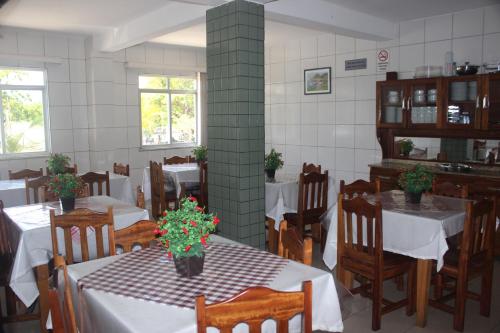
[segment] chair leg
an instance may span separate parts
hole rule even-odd
[[[321,241],[320,248],[321,253],[324,253],[325,248],[326,244],[327,234],[328,233],[326,229],[321,224],[321,228],[320,241]]]
[[[17,313],[17,297],[13,291],[9,286],[5,286],[6,304],[7,315],[16,315]]]
[[[453,326],[455,330],[462,332],[464,328],[465,312],[465,306],[467,287],[467,275],[459,273],[459,277],[457,280],[456,293],[454,315]]]
[[[435,275],[434,297],[435,301],[436,300],[440,299],[443,295],[443,284],[444,282],[443,275],[438,273],[438,274]]]
[[[416,301],[416,265],[412,264],[409,271],[408,270],[407,285],[407,294],[408,302],[406,312],[409,317],[415,313]]]
[[[381,327],[382,305],[383,292],[382,281],[378,280],[374,280],[372,287],[373,294],[372,299],[372,330],[375,331],[379,330]]]
[[[492,265],[483,272],[481,285],[480,304],[480,314],[484,316],[489,317],[490,313],[492,290],[492,281],[493,269]]]

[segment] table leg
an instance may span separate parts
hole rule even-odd
[[[274,219],[268,218],[267,217],[268,235],[268,248],[269,252],[276,254],[277,252],[278,233],[275,228],[275,223]]]
[[[432,266],[432,260],[418,259],[417,264],[417,282],[416,309],[417,313],[416,320],[416,325],[420,327],[425,327],[427,318],[427,312],[429,292],[430,282],[430,278]]]
[[[40,331],[43,333],[47,332],[46,326],[48,317],[49,310],[48,291],[48,277],[49,279],[48,265],[47,264],[43,265],[35,267],[37,279],[37,283],[39,291],[40,323]]]

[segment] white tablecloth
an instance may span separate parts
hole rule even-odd
[[[294,179],[289,176],[284,176],[282,177],[277,177],[275,183],[265,182],[265,208],[266,216],[273,219],[275,222],[275,229],[279,231],[279,222],[283,220],[283,215],[286,213],[297,213],[298,197],[298,180]],[[334,177],[329,177],[328,186],[328,208],[324,218],[322,219],[322,223],[327,230],[330,224],[330,219],[333,214],[332,210],[335,205],[337,199],[337,195],[335,185]]]
[[[52,208],[59,212],[58,203],[47,203],[19,206],[3,209],[10,224],[11,237],[16,252],[10,280],[10,286],[23,303],[27,306],[31,305],[39,295],[33,268],[46,263],[53,257],[49,212]],[[112,206],[116,230],[124,228],[142,219],[149,219],[148,211],[106,196],[95,196],[77,199],[76,207],[85,207],[98,211],[106,211],[108,206]],[[95,237],[94,233],[89,233],[88,238],[91,257],[95,255],[95,245]],[[73,249],[76,260],[80,255],[80,242],[73,242]],[[62,230],[58,238],[60,250],[64,250]],[[104,239],[107,240],[107,232],[104,228]]]
[[[5,207],[12,207],[22,205],[26,205],[25,180],[0,180],[0,198],[3,202]],[[135,203],[131,183],[128,177],[111,173],[110,174],[110,186],[111,196],[119,200],[133,204]],[[97,184],[95,184],[95,193],[97,193]]]
[[[120,256],[115,256],[69,266],[68,271],[74,299],[75,306],[81,306],[84,320],[84,332],[100,333],[118,332],[153,333],[195,333],[197,329],[195,310],[136,299],[84,288],[79,300],[76,285],[78,280],[88,274],[118,259]],[[285,291],[294,291],[301,290],[303,281],[311,280],[313,284],[313,329],[335,332],[342,332],[343,326],[337,293],[331,273],[290,261],[269,286],[274,289]],[[300,325],[300,317],[296,316],[290,323],[290,332],[301,332]],[[269,321],[264,324],[263,333],[275,332],[274,324]],[[233,332],[249,332],[243,325],[238,325]],[[213,240],[217,242],[226,242],[229,240],[213,235]],[[208,332],[217,332],[212,327]]]
[[[162,166],[165,179],[166,183],[168,178],[172,179],[176,188],[177,196],[179,196],[181,190],[180,183],[199,183],[199,166],[195,163],[183,163],[185,164],[164,165]],[[151,190],[150,171],[150,167],[144,168],[142,185],[143,193],[144,191],[145,200],[151,200]]]
[[[438,272],[443,264],[443,257],[448,249],[446,238],[463,231],[466,205],[467,200],[463,199],[429,195],[423,195],[421,205],[406,204],[404,200],[404,193],[400,191],[388,191],[380,194],[383,209],[382,213],[383,227],[383,246],[384,250],[420,259],[436,259]],[[337,262],[337,214],[333,214],[327,238],[323,259],[325,263],[330,269],[334,268]],[[373,199],[373,195],[368,198]]]

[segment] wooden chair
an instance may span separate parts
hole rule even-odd
[[[207,333],[207,327],[217,327],[221,333],[225,333],[232,332],[232,328],[242,321],[249,325],[249,331],[253,333],[261,333],[261,323],[270,318],[276,321],[276,332],[283,333],[288,331],[288,327],[289,319],[299,313],[303,313],[302,328],[302,332],[307,333],[312,333],[312,284],[310,280],[303,283],[303,291],[297,292],[285,292],[277,291],[264,287],[252,287],[245,290],[239,294],[225,301],[206,305],[204,295],[196,297],[197,333]]]
[[[66,264],[62,256],[54,256],[54,263],[55,269],[54,280],[56,281],[55,288],[49,289],[49,303],[52,321],[52,333],[78,333],[76,322],[72,296],[67,270]],[[58,281],[62,276],[64,285],[61,288],[59,281]]]
[[[465,315],[465,301],[469,298],[480,302],[480,314],[489,318],[490,313],[493,271],[493,259],[495,224],[495,204],[490,200],[482,200],[476,203],[468,202],[461,247],[457,250],[450,249],[445,255],[443,268],[438,273],[436,281],[436,299],[429,301],[430,305],[454,315],[453,328],[458,331],[463,331]],[[443,282],[447,277],[456,280],[455,290],[450,294],[443,296]],[[477,277],[481,277],[481,288],[480,295],[467,289],[469,281]],[[455,298],[454,307],[446,304],[451,298]]]
[[[9,178],[9,180],[14,180],[28,178],[34,178],[43,176],[43,168],[38,169],[40,170],[36,170],[24,169],[16,172],[12,172],[12,170],[8,170]]]
[[[407,305],[407,315],[413,315],[415,308],[415,293],[416,261],[408,257],[383,251],[382,207],[379,201],[374,205],[367,202],[364,198],[357,196],[352,199],[344,199],[345,195],[341,193],[337,202],[338,210],[338,265],[337,270],[340,281],[347,281],[347,272],[357,274],[371,282],[352,289],[351,292],[368,296],[373,300],[372,313],[372,330],[378,330],[381,326],[381,315]],[[383,281],[399,276],[408,273],[407,290],[407,298],[396,302],[392,302],[383,298]],[[350,281],[347,287],[351,288]],[[362,241],[366,239],[366,244]],[[357,231],[355,235],[353,230]]]
[[[187,163],[191,163],[191,157],[189,156],[182,157],[178,156],[174,156],[170,158],[164,157],[164,163],[165,165],[182,164]]]
[[[68,166],[69,167],[65,167],[65,169],[64,173],[68,173],[76,175],[78,173],[78,169],[76,164],[75,163],[72,167]],[[51,175],[51,171],[50,173],[48,166],[46,169],[47,175]]]
[[[130,173],[129,166],[129,164],[123,165],[125,164],[117,163],[115,162],[113,165],[113,173],[129,177]]]
[[[150,244],[155,238],[154,231],[158,226],[156,222],[149,220],[141,220],[126,228],[115,231],[115,243],[117,248],[122,248],[124,252],[131,252],[135,245],[139,245],[143,248],[147,248]]]
[[[49,191],[48,186],[41,186],[38,190],[39,202],[49,202],[58,201],[59,199],[53,192]],[[81,198],[90,196],[89,184],[84,184],[84,187],[77,193],[76,198]]]
[[[380,192],[380,180],[377,178],[375,182],[368,182],[364,180],[359,179],[350,184],[346,185],[344,180],[340,180],[340,193],[344,194],[347,198],[351,199],[356,196],[362,196],[365,194],[375,194]]]
[[[145,200],[145,196],[141,186],[139,185],[136,190],[136,206],[139,208],[145,209],[146,207]]]
[[[78,228],[80,237],[80,243],[82,258],[84,262],[89,260],[89,249],[87,237],[87,228],[93,228],[95,233],[97,253],[97,258],[101,258],[105,256],[104,250],[103,231],[103,227],[108,226],[108,235],[109,255],[115,255],[114,219],[113,218],[112,207],[109,207],[106,213],[95,212],[85,208],[76,209],[68,213],[56,216],[54,210],[50,210],[51,231],[53,250],[54,255],[60,254],[58,246],[57,229],[62,228],[64,232],[65,255],[67,264],[73,264],[74,262],[72,238],[73,228]]]
[[[199,191],[200,195],[199,199],[199,204],[203,207],[208,207],[208,162],[204,161],[200,163],[200,172],[199,185],[200,189]]]
[[[170,209],[170,206],[173,202],[174,208],[178,208],[178,202],[177,195],[175,187],[172,189],[166,189],[163,171],[161,163],[157,163],[153,161],[150,161],[150,170],[151,192],[152,215],[155,220],[156,219],[161,216],[162,212],[166,210],[166,209]]]
[[[40,201],[39,196],[40,188],[46,186],[49,181],[49,176],[40,176],[42,177],[32,178],[25,178],[25,186],[26,200],[26,204],[31,204],[31,197],[30,193],[32,189],[33,191],[33,203],[39,203]]]
[[[322,174],[314,173],[304,174],[300,173],[299,182],[298,209],[297,213],[288,213],[284,214],[284,218],[288,223],[297,227],[297,230],[302,237],[304,237],[305,229],[305,225],[311,225],[311,229],[313,233],[313,239],[321,241],[321,250],[323,251],[327,233],[321,225],[320,217],[326,212],[328,203],[328,171]],[[318,233],[320,235],[315,237]]]
[[[451,197],[460,198],[468,198],[468,185],[457,185],[450,182],[440,182],[434,178],[432,186],[432,193],[436,195]]]
[[[295,227],[288,227],[288,224],[285,220],[280,226],[278,245],[278,255],[280,256],[300,262],[310,266],[312,263],[313,248],[312,247],[312,240],[310,237],[302,238],[297,231]]]
[[[89,188],[90,194],[92,197],[94,194],[94,183],[97,183],[98,189],[98,195],[103,195],[103,183],[105,183],[105,188],[106,192],[105,195],[110,196],[110,188],[109,171],[105,171],[107,172],[105,174],[92,172],[89,172],[79,177],[83,180],[84,183],[89,184]]]
[[[321,174],[321,165],[317,165],[310,163],[312,164],[303,163],[302,173],[306,174],[314,172]]]

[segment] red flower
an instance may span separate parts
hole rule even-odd
[[[185,220],[183,220],[182,223],[185,224],[188,222]]]
[[[172,258],[172,253],[170,250],[167,254],[168,258]]]
[[[154,234],[157,235],[161,233],[160,229],[158,228],[157,227],[154,231]]]
[[[197,227],[197,223],[196,222],[191,220],[190,223],[193,227]]]
[[[162,214],[163,217],[166,217],[167,215],[167,211],[164,211]]]
[[[168,230],[164,229],[166,230],[161,230],[160,235],[163,236],[168,233]]]
[[[187,245],[185,248],[185,252],[189,252],[190,248],[191,250],[191,245]]]
[[[196,206],[195,209],[196,211],[201,212],[203,213],[204,209],[202,207],[198,206]]]
[[[182,230],[185,235],[188,235],[189,233],[189,231],[184,227],[183,226]]]
[[[200,240],[201,244],[205,247],[207,246],[206,239],[205,237],[201,237]]]
[[[219,224],[220,220],[217,216],[214,216],[213,220],[213,224],[215,225]]]
[[[191,196],[190,197],[189,195],[188,200],[192,202],[197,202],[197,199],[195,197]]]
[[[164,246],[167,248],[169,248],[169,240],[167,240],[164,242]]]

